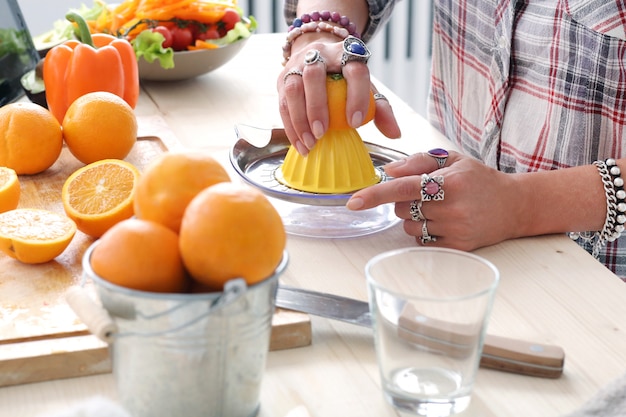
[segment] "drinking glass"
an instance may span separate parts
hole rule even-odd
[[[371,259],[365,267],[370,307],[373,320],[376,350],[384,396],[393,406],[402,411],[424,416],[448,416],[465,410],[469,404],[482,352],[483,341],[500,273],[492,263],[476,255],[452,249],[421,247],[411,247],[382,253]]]

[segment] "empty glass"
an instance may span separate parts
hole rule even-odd
[[[412,247],[383,253],[371,259],[365,268],[374,327],[376,348],[384,396],[395,407],[403,411],[425,416],[447,416],[463,411],[469,404],[476,374],[480,361],[485,332],[499,278],[499,272],[490,262],[473,254],[450,249],[421,247]]]

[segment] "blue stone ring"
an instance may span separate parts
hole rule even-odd
[[[369,50],[363,41],[353,36],[348,36],[343,43],[343,53],[341,63],[341,67],[352,61],[360,62],[366,65],[371,54]]]

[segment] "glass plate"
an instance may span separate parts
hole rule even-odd
[[[230,151],[230,160],[237,174],[246,182],[259,189],[269,197],[283,219],[287,233],[294,235],[307,237],[338,238],[354,237],[367,235],[387,229],[401,220],[395,216],[393,204],[387,204],[363,211],[351,211],[344,207],[351,194],[321,194],[305,192],[287,187],[276,179],[277,171],[281,166],[290,144],[283,129],[263,129],[239,124],[236,128],[238,140]],[[381,182],[393,180],[382,171],[382,165],[407,157],[404,153],[371,143],[365,142],[375,167],[381,176]],[[261,146],[255,146],[251,142],[266,144]]]

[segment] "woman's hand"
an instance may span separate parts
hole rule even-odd
[[[346,108],[348,121],[354,127],[359,127],[363,121],[369,101],[370,89],[375,89],[372,85],[367,65],[359,62],[349,62],[342,66],[343,41],[337,41],[335,36],[327,36],[307,44],[303,44],[302,40],[306,35],[300,35],[292,47],[292,53],[277,81],[277,88],[279,96],[279,109],[286,133],[290,141],[302,155],[306,155],[319,138],[323,136],[328,128],[329,120],[326,90],[326,73],[342,73],[348,84],[348,90]],[[400,138],[400,130],[388,101],[379,98],[376,102],[375,124],[384,135],[391,138]],[[311,64],[304,63],[308,52],[318,50],[321,59]]]
[[[528,221],[529,213],[524,213],[519,190],[516,184],[517,174],[506,174],[493,169],[474,159],[451,151],[444,167],[439,169],[434,158],[425,153],[418,153],[403,160],[389,164],[385,168],[386,173],[395,179],[363,189],[353,195],[347,204],[348,209],[359,210],[371,208],[381,204],[395,202],[395,214],[404,220],[404,229],[407,234],[415,236],[418,243],[436,246],[449,247],[468,251],[500,242],[504,240],[520,236],[523,223]],[[432,178],[443,176],[444,199],[440,200],[423,201],[420,210],[427,223],[427,234],[437,239],[426,243],[422,241],[424,220],[420,219],[415,209],[421,199],[422,181],[422,173],[427,173]],[[413,215],[411,213],[411,204],[414,200]]]

